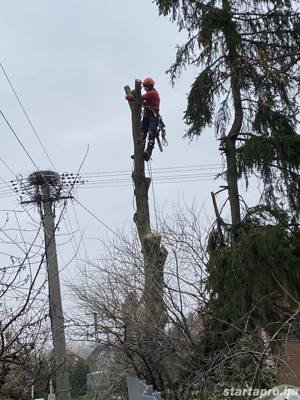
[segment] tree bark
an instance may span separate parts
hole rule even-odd
[[[225,144],[226,161],[227,167],[227,181],[229,201],[231,213],[231,220],[233,229],[234,231],[241,222],[240,205],[238,186],[237,168],[236,161],[236,143],[235,138],[227,137]]]
[[[214,211],[215,211],[217,227],[220,239],[221,244],[224,245],[224,239],[222,229],[222,224],[223,222],[219,212],[216,200],[215,193],[213,192],[211,192],[211,195],[213,203]]]
[[[133,95],[135,101],[129,102],[131,111],[132,125],[132,133],[134,148],[134,166],[132,176],[134,184],[134,192],[136,203],[136,211],[133,218],[136,225],[141,245],[141,249],[144,261],[144,291],[143,295],[144,305],[145,331],[144,342],[147,357],[154,370],[157,369],[155,353],[159,351],[157,345],[163,332],[166,321],[165,317],[164,296],[164,267],[167,256],[167,251],[161,243],[161,235],[157,232],[152,232],[151,228],[149,206],[148,191],[151,183],[151,179],[145,176],[144,155],[144,140],[141,125],[141,80],[135,80],[135,88],[132,92],[129,86],[124,86],[125,93]],[[149,377],[152,382],[147,382],[152,384],[157,387],[157,382],[153,382],[154,377]]]
[[[234,112],[234,119],[229,132],[224,141],[227,167],[227,177],[228,193],[231,212],[231,216],[233,231],[236,231],[237,226],[240,224],[241,220],[240,203],[238,187],[238,180],[236,156],[236,140],[241,131],[243,120],[243,111],[239,78],[239,74],[238,55],[235,43],[232,43],[232,35],[235,33],[230,26],[229,22],[224,28],[225,41],[228,49],[228,65],[230,70],[231,82],[231,91],[233,100]],[[231,11],[231,7],[228,0],[223,0],[223,9],[227,11],[230,19]]]

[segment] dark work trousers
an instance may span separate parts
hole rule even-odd
[[[157,135],[157,131],[159,122],[159,111],[155,112],[149,109],[144,109],[144,112],[142,122],[142,130],[144,137],[144,142],[146,145],[146,140],[148,136],[148,141],[146,151],[150,158],[155,144],[155,139]]]

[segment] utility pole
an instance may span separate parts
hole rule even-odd
[[[57,173],[50,171],[38,171],[31,174],[28,179],[30,185],[34,190],[32,193],[32,200],[22,203],[37,203],[41,208],[43,222],[48,279],[49,295],[49,304],[53,346],[54,361],[56,381],[56,396],[57,400],[70,400],[70,386],[68,368],[66,356],[66,347],[64,327],[64,318],[62,304],[59,275],[55,236],[55,228],[53,209],[53,203],[62,199],[70,198],[70,196],[66,197],[61,196],[61,190],[60,177]]]
[[[99,343],[98,327],[98,317],[96,312],[93,313],[94,321],[94,327],[95,337],[96,347]]]

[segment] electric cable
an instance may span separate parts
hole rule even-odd
[[[11,131],[16,138],[19,143],[24,151],[27,155],[30,160],[36,169],[39,170],[38,166],[36,164],[25,147],[22,142],[9,122],[4,114],[2,110],[0,110],[0,114],[1,114],[4,120]]]
[[[186,175],[173,175],[159,176],[155,179],[158,181],[171,181],[175,179],[177,180],[180,179],[185,180],[183,179],[198,178],[205,178],[214,177],[219,173],[217,172],[213,173],[194,174]],[[103,184],[113,184],[126,183],[130,181],[130,180],[129,176],[128,178],[116,179],[101,179],[90,181],[85,182],[81,187],[93,186]]]
[[[215,176],[215,175],[210,176],[212,177],[206,176],[199,177],[195,176],[188,177],[184,179],[176,177],[176,176],[171,179],[166,180],[166,179],[159,180],[156,177],[156,185],[167,184],[174,184],[178,183],[187,184],[197,182],[211,182]],[[102,183],[100,182],[96,184],[92,185],[83,185],[78,187],[77,190],[88,189],[100,189],[121,188],[132,187],[132,182],[131,184],[129,180],[121,182],[118,181]],[[15,193],[11,187],[12,194],[8,190],[4,190],[0,191],[0,198],[6,198],[10,197],[15,196]]]
[[[120,237],[120,235],[107,225],[98,217],[91,211],[78,200],[74,198],[75,201],[87,212],[96,219],[99,223],[116,236],[119,237]]]
[[[70,186],[71,191],[75,183],[83,183],[77,189],[93,189],[102,188],[125,187],[132,185],[132,171],[122,170],[117,170],[115,171],[107,171],[79,173],[64,173],[60,175],[63,185]],[[197,164],[199,165],[176,166],[157,168],[151,168],[151,174],[155,173],[156,177],[155,180],[156,184],[166,183],[188,183],[193,182],[208,181],[215,177],[220,172],[216,169],[223,165],[217,164]],[[8,189],[14,188],[17,184],[22,184],[22,190],[26,190],[28,185],[27,180],[29,178],[19,178],[9,181],[2,180],[3,183],[0,182],[0,198],[10,197]],[[5,161],[0,158],[8,170],[15,176],[14,172]]]
[[[152,171],[156,174],[160,174],[165,172],[171,173],[180,172],[203,171],[215,170],[216,169],[222,167],[222,164],[204,164],[200,165],[180,166],[175,166],[159,168],[152,168]],[[88,172],[84,172],[77,176],[77,179],[81,178],[92,179],[101,177],[105,177],[107,175],[110,177],[120,177],[123,175],[127,176],[127,177],[132,175],[132,171],[128,170],[116,170],[114,171],[106,171]],[[71,173],[62,173],[61,175],[62,179],[70,179],[77,174]],[[28,178],[23,178],[20,180],[25,180]],[[47,176],[47,174],[44,175]]]
[[[154,210],[155,214],[156,224],[156,229],[158,229],[158,221],[156,205],[156,199],[154,190],[154,186],[152,173],[151,166],[151,162],[150,160],[148,164],[147,164],[149,176],[151,180],[152,193],[153,197]]]
[[[73,202],[71,202],[73,210],[73,211],[77,225],[78,230],[81,234],[81,230],[78,217],[76,210],[76,209]],[[88,260],[89,259],[87,250],[84,237],[84,231],[82,231],[82,243],[86,259]]]
[[[14,175],[16,178],[17,173],[16,175],[15,173],[5,161],[0,157],[0,160],[3,164],[8,170],[8,171]],[[4,182],[3,180],[3,183],[10,183],[8,182]]]
[[[75,262],[76,260],[78,266],[80,267],[83,265],[81,265],[83,258],[80,252],[80,242],[78,243],[75,234],[76,236],[76,231],[74,230],[72,225],[71,220],[68,214],[68,210],[67,209],[65,215],[66,219],[64,219],[65,226],[68,233],[68,235],[70,238],[72,248],[75,255]],[[80,232],[80,230],[77,231]],[[69,228],[68,226],[69,224]]]
[[[25,116],[35,135],[45,154],[48,159],[48,160],[56,172],[56,169],[48,153],[39,136],[37,132],[22,103],[20,98],[17,93],[10,79],[9,78],[7,73],[2,63],[0,63],[0,66],[17,100]]]
[[[200,164],[196,165],[178,166],[163,167],[155,168],[152,169],[156,174],[159,173],[170,171],[181,170],[183,173],[185,169],[187,171],[203,170],[207,170],[214,169],[222,167],[222,164],[218,163],[216,164]],[[96,176],[111,175],[111,174],[116,175],[129,175],[131,171],[127,170],[117,170],[113,171],[102,171],[90,172],[82,173],[81,176],[88,176],[92,175]]]

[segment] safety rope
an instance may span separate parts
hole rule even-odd
[[[135,189],[135,185],[133,180],[134,164],[134,159],[133,161],[131,174],[132,180],[131,178],[133,192],[132,199],[133,210],[136,212],[135,196],[134,193]]]
[[[156,200],[154,188],[154,185],[152,173],[151,161],[149,159],[149,162],[147,164],[149,176],[151,180],[152,192],[154,205],[154,209],[156,222],[156,230],[158,230],[158,219],[156,205]]]

